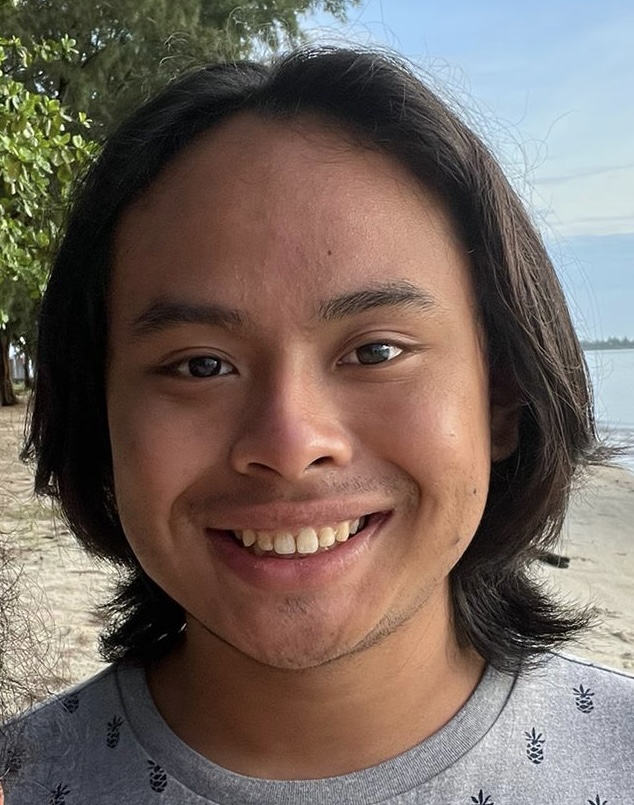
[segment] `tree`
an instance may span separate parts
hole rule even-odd
[[[75,175],[96,151],[97,146],[78,133],[72,134],[66,129],[69,124],[85,131],[89,120],[82,114],[75,117],[68,114],[57,100],[30,91],[5,71],[5,64],[18,62],[29,68],[36,59],[43,63],[73,58],[75,54],[72,40],[63,37],[58,43],[46,42],[26,48],[19,39],[0,38],[0,405],[13,404],[15,400],[9,369],[9,344],[19,345],[28,357],[32,354],[36,316],[47,275],[47,267],[52,247],[56,239]]]
[[[284,43],[294,43],[301,38],[301,15],[320,9],[344,19],[346,8],[361,0],[245,0],[237,5],[234,0],[9,0],[0,0],[0,110],[0,297],[0,404],[15,401],[8,371],[8,343],[19,344],[28,356],[34,337],[34,322],[46,277],[46,266],[75,170],[81,167],[97,147],[83,139],[90,114],[92,139],[102,139],[108,129],[140,101],[183,69],[217,58],[234,59],[250,55],[260,47],[272,53]]]
[[[67,36],[76,42],[76,50],[72,57],[58,60],[35,59],[26,66],[18,58],[8,65],[11,74],[34,92],[45,93],[76,112],[84,111],[92,118],[94,135],[100,137],[139,102],[183,69],[215,59],[235,59],[251,55],[258,48],[274,51],[284,44],[294,44],[301,38],[301,15],[321,9],[343,20],[347,6],[359,4],[360,0],[245,0],[239,3],[232,0],[67,0],[6,0],[0,8],[0,29],[6,35],[19,36],[25,41],[44,39],[57,41]]]

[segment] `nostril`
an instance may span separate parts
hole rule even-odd
[[[311,421],[282,420],[281,415],[276,419],[271,415],[274,420],[261,428],[256,421],[240,432],[231,448],[231,463],[239,473],[248,474],[254,472],[272,471],[283,477],[294,480],[303,476],[306,471],[330,471],[348,464],[351,458],[352,446],[347,434],[328,422],[315,423]]]
[[[316,459],[311,462],[310,466],[322,466],[328,464],[332,462],[332,457],[328,456],[323,456]]]

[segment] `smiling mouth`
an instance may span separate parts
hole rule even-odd
[[[265,556],[287,558],[299,558],[335,549],[365,529],[373,518],[372,514],[353,520],[346,520],[329,526],[319,527],[306,526],[296,530],[278,530],[274,531],[246,529],[229,532],[239,544],[258,556]]]

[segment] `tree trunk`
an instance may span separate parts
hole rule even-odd
[[[17,403],[17,398],[13,386],[11,376],[9,356],[9,338],[6,331],[0,331],[0,406],[13,405]]]
[[[32,390],[33,386],[33,379],[31,373],[31,362],[28,354],[25,351],[24,356],[24,385],[26,390]]]

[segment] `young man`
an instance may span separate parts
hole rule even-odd
[[[7,776],[8,803],[353,803],[626,803],[634,787],[632,742],[625,727],[634,713],[632,681],[623,675],[547,653],[583,624],[583,617],[561,612],[530,576],[530,563],[558,534],[574,469],[599,457],[584,362],[551,264],[520,203],[482,143],[402,65],[371,53],[338,50],[296,53],[272,67],[244,64],[213,67],[187,76],[143,108],[112,137],[83,187],[70,219],[43,306],[30,451],[38,458],[37,487],[57,497],[77,536],[91,552],[129,567],[104,644],[111,668],[19,721],[12,769]]]

